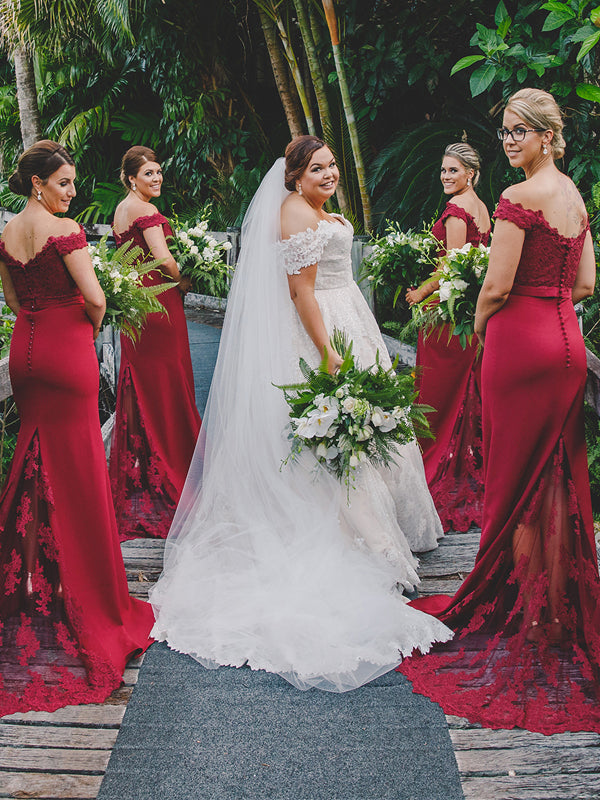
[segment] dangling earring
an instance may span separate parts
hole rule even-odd
[[[300,196],[303,194],[301,184],[299,183],[297,187],[297,191]]]
[[[544,144],[543,150],[543,154],[546,155],[548,154],[547,146]]]
[[[40,203],[42,198],[41,192],[42,191],[38,190],[37,195],[37,199]]]
[[[137,189],[136,185],[137,184],[133,183],[131,185],[133,191],[135,192]]]
[[[467,181],[467,186],[470,187],[471,185],[471,180],[469,177]]]

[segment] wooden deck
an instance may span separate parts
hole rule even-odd
[[[13,715],[0,720],[0,798],[96,798],[128,701],[137,680],[142,657],[129,664],[123,684],[103,705],[71,706],[50,714],[37,712]],[[549,737],[524,731],[488,730],[457,717],[448,716],[447,721],[456,756],[466,800],[591,800],[600,798],[600,735],[588,733],[567,733]],[[421,556],[422,592],[428,594],[440,592],[453,593],[473,565],[478,543],[478,532],[448,535],[437,550]],[[163,541],[139,540],[122,544],[130,591],[136,597],[146,597],[150,585],[156,580],[161,570]]]

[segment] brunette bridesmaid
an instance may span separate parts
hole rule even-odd
[[[477,305],[475,329],[484,346],[482,376],[485,494],[482,536],[475,567],[450,604],[438,597],[414,602],[420,609],[439,612],[440,618],[457,632],[452,644],[435,648],[429,659],[410,658],[401,668],[417,690],[437,700],[445,711],[494,727],[521,727],[544,733],[585,730],[600,732],[600,591],[583,423],[583,399],[586,376],[586,355],[573,304],[594,292],[595,260],[585,205],[573,182],[556,168],[555,160],[562,158],[565,146],[560,111],[552,95],[538,89],[522,89],[509,99],[499,134],[511,167],[523,169],[525,180],[506,189],[498,204],[489,268]]]
[[[419,333],[416,364],[421,370],[417,380],[420,402],[432,406],[436,411],[428,415],[434,438],[420,439],[427,482],[444,530],[467,531],[471,525],[480,525],[483,501],[482,441],[481,426],[481,365],[480,350],[476,337],[464,349],[448,324],[438,326],[426,336]],[[463,247],[467,242],[475,246],[488,243],[491,225],[488,210],[474,191],[480,176],[480,161],[478,153],[467,143],[460,142],[446,146],[440,175],[444,193],[450,197],[442,214],[433,227],[432,233],[442,244],[437,256],[443,256],[447,250]],[[440,286],[434,281],[421,287],[407,291],[406,298],[410,305],[422,301]]]
[[[14,457],[0,500],[0,623],[2,655],[0,662],[0,715],[31,710],[52,711],[67,704],[101,702],[120,684],[126,661],[150,645],[149,633],[154,619],[149,605],[129,597],[112,503],[98,411],[99,374],[94,344],[105,311],[105,299],[93,270],[83,231],[73,220],[54,216],[66,212],[75,193],[73,159],[59,144],[44,139],[24,152],[8,185],[12,191],[28,198],[26,208],[6,224],[0,243],[0,273],[6,302],[17,316],[10,351],[10,376],[21,423]]]
[[[110,473],[116,514],[121,540],[139,537],[166,537],[183,487],[201,423],[195,403],[194,384],[187,328],[183,304],[183,292],[189,290],[189,283],[181,278],[177,264],[169,251],[166,238],[173,234],[168,221],[150,201],[160,196],[163,174],[155,154],[150,148],[135,145],[124,154],[121,177],[128,194],[116,209],[113,227],[117,245],[130,241],[142,248],[146,258],[162,260],[161,269],[144,277],[148,285],[164,282],[166,278],[179,284],[157,296],[167,313],[149,315],[137,343],[121,335],[121,362],[117,395],[116,417],[110,459]]]

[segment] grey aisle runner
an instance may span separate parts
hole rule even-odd
[[[444,715],[438,706],[413,693],[405,679],[395,671],[353,692],[338,695],[312,690],[302,693],[277,676],[244,668],[207,670],[189,657],[169,650],[165,644],[154,644],[146,655],[133,696],[129,703],[99,795],[99,800],[370,800],[463,800],[459,775]]]

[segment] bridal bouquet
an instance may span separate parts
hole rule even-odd
[[[207,219],[210,209],[206,208],[203,212],[201,218],[193,224],[181,222],[175,214],[172,220],[173,236],[168,239],[169,249],[178,264],[181,274],[191,280],[193,292],[224,298],[228,292],[228,281],[231,269],[224,260],[226,253],[232,246],[230,242],[219,242],[208,233],[208,223]]]
[[[371,240],[372,252],[364,261],[361,271],[361,278],[369,280],[376,291],[385,293],[386,288],[391,293],[394,287],[399,285],[405,288],[421,283],[430,272],[435,264],[435,256],[440,244],[431,233],[431,226],[425,227],[420,233],[411,231],[403,232],[397,223],[392,222],[388,225],[384,236]],[[382,297],[383,303],[388,298]]]
[[[413,319],[416,325],[429,331],[436,325],[450,323],[451,335],[457,335],[463,348],[473,335],[475,310],[477,299],[488,265],[490,249],[482,244],[475,246],[468,243],[459,249],[453,249],[438,260],[438,267],[427,282],[439,280],[439,288],[421,302],[412,307]]]
[[[147,261],[142,260],[144,255],[143,249],[129,241],[114,249],[107,247],[107,234],[96,244],[89,244],[88,248],[96,275],[106,298],[106,312],[103,325],[110,325],[119,330],[133,340],[137,339],[149,313],[167,313],[164,307],[157,298],[157,295],[177,285],[170,281],[146,287],[142,281],[143,275],[160,269],[161,261],[157,260]]]
[[[375,365],[363,370],[356,364],[352,351],[352,341],[345,347],[345,336],[336,330],[332,342],[337,352],[343,353],[343,363],[335,375],[328,374],[326,358],[315,371],[302,358],[299,365],[306,382],[280,387],[290,408],[291,451],[284,464],[290,459],[294,460],[305,447],[309,447],[322,465],[350,488],[354,471],[361,463],[369,462],[373,464],[389,466],[397,455],[397,446],[405,444],[420,436],[431,435],[425,414],[430,408],[415,404],[414,375],[409,372],[397,374],[393,367],[388,370],[381,366],[378,353]]]

